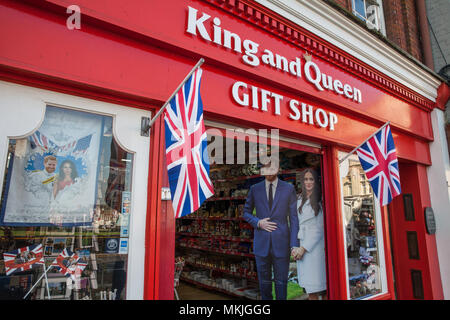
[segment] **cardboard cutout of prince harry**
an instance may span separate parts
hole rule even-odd
[[[254,227],[254,251],[261,295],[262,300],[272,300],[272,269],[274,276],[276,300],[286,300],[287,296],[287,287],[289,266],[291,250],[297,248],[299,245],[297,237],[299,226],[297,212],[297,198],[294,186],[277,178],[279,170],[278,164],[270,164],[270,163],[261,167],[261,174],[265,176],[265,180],[256,184],[251,187],[245,203],[243,218]],[[252,215],[255,208],[256,216]]]

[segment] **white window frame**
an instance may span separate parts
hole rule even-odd
[[[355,0],[352,0],[352,13],[356,16],[364,21],[369,29],[374,29],[380,32],[386,37],[386,31],[385,26],[383,6],[382,0],[362,0],[364,4],[364,15],[357,11],[356,10]],[[378,15],[374,16],[375,22],[368,16],[368,8],[375,11],[373,12]],[[367,2],[376,2],[376,5],[371,5]],[[375,7],[378,6],[378,8]]]

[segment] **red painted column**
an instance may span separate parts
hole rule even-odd
[[[157,281],[159,285],[158,288],[158,299],[163,300],[172,300],[174,297],[174,273],[175,251],[175,221],[173,208],[171,200],[161,201],[161,209],[159,213],[158,227],[159,233],[158,239],[159,260],[157,264],[159,268],[159,273]],[[161,146],[160,151],[162,160],[161,164],[162,180],[162,187],[169,187],[168,176],[166,166],[165,149],[164,136],[165,138],[163,117],[161,115]]]
[[[347,282],[345,266],[345,249],[343,233],[343,219],[341,202],[340,181],[338,154],[337,148],[332,146],[324,147],[323,158],[323,190],[325,210],[326,241],[327,261],[328,300],[347,300]]]
[[[158,299],[159,295],[158,289],[159,287],[159,252],[158,243],[160,230],[159,225],[159,213],[161,209],[161,188],[162,182],[161,161],[162,136],[161,129],[161,121],[156,121],[151,129],[149,165],[148,186],[148,197],[146,231],[146,241],[145,245],[146,249],[144,282],[144,299],[149,300]]]

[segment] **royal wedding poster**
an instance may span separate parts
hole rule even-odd
[[[91,223],[97,192],[97,182],[103,125],[103,116],[72,110],[47,106],[44,119],[40,127],[29,136],[23,139],[16,139],[14,144],[10,144],[10,159],[3,191],[5,199],[1,212],[0,221],[2,225],[16,226],[65,226],[86,225]]]

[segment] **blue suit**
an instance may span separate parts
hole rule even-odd
[[[243,218],[254,227],[254,241],[253,246],[255,257],[261,294],[263,300],[273,299],[272,292],[272,266],[274,273],[276,300],[285,300],[287,295],[287,283],[289,267],[290,249],[299,246],[297,235],[298,235],[299,226],[297,212],[297,199],[295,188],[290,184],[281,180],[278,181],[273,202],[272,209],[270,210],[264,181],[256,184],[251,187],[245,203]],[[258,228],[258,221],[268,217],[273,222],[277,223],[277,229],[271,232],[266,231]],[[253,215],[253,211],[256,207],[256,216]]]

